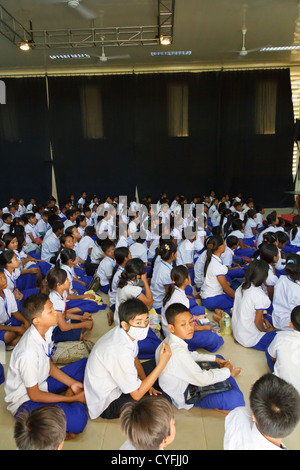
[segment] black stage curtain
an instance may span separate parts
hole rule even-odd
[[[47,119],[47,98],[45,82],[45,78],[4,78],[6,89],[6,104],[0,105],[0,144],[1,166],[1,184],[0,199],[3,206],[7,204],[10,197],[23,197],[28,201],[32,196],[43,203],[51,194],[51,168]]]
[[[48,77],[49,93],[49,113],[47,114],[45,79],[7,79],[7,104],[0,107],[0,147],[3,169],[8,172],[10,159],[23,177],[16,182],[10,178],[2,178],[2,188],[6,201],[9,194],[21,193],[28,198],[33,194],[39,199],[45,200],[51,193],[51,166],[48,145],[51,141],[58,194],[60,202],[70,193],[77,195],[86,190],[90,198],[95,193],[101,197],[109,194],[134,196],[137,185],[140,197],[150,194],[155,201],[161,192],[167,192],[170,198],[179,193],[187,196],[202,195],[213,189],[220,196],[227,192],[233,197],[238,190],[269,207],[283,207],[294,203],[285,191],[293,190],[292,166],[294,122],[289,69],[269,70],[187,73],[132,74],[97,76]],[[15,130],[10,122],[18,122]]]

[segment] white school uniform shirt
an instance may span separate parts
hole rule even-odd
[[[11,358],[7,372],[5,387],[5,402],[8,403],[7,409],[14,415],[18,409],[22,404],[30,399],[27,393],[27,388],[37,385],[40,390],[46,392],[48,391],[47,380],[49,376],[50,366],[50,360],[47,355],[51,350],[53,343],[51,339],[53,328],[49,328],[45,335],[45,339],[40,335],[35,326],[32,325],[24,334],[12,352]]]
[[[92,264],[93,263],[95,263],[99,264],[100,260],[104,257],[104,253],[101,247],[96,243],[95,242],[90,256]]]
[[[208,217],[212,218],[213,215],[216,210],[217,212],[217,207],[214,205],[213,205],[209,208],[208,213]]]
[[[254,235],[252,231],[252,228],[255,229],[257,225],[256,219],[250,218],[248,218],[247,223],[246,221],[245,228],[244,237],[246,238],[250,238],[254,237]]]
[[[235,295],[232,313],[232,328],[234,337],[238,343],[245,347],[253,347],[258,343],[265,334],[265,332],[259,331],[255,324],[255,318],[257,310],[267,310],[272,303],[261,287],[256,287],[252,285],[247,289],[242,291],[242,285],[237,289]]]
[[[204,299],[217,296],[217,295],[221,295],[224,293],[221,285],[218,280],[218,276],[225,276],[228,271],[228,267],[223,265],[221,259],[216,256],[217,255],[212,255],[212,257],[207,269],[207,270],[201,290],[201,297]]]
[[[79,233],[82,239],[84,237],[85,227],[78,226],[77,228]]]
[[[267,287],[274,287],[278,281],[278,278],[274,272],[272,267],[273,266],[269,265],[268,274],[268,276],[265,282],[262,287],[266,294],[268,293]]]
[[[297,226],[297,231],[295,236],[292,240],[292,236],[291,234],[290,244],[296,246],[300,246],[300,228],[298,227]]]
[[[39,237],[40,235],[41,234],[45,234],[51,227],[49,223],[44,221],[42,218],[37,222],[36,226],[36,230],[38,234]]]
[[[239,230],[235,230],[229,233],[231,234],[228,235],[232,236],[236,236],[239,239],[243,239],[245,238],[245,234]]]
[[[89,254],[89,250],[94,247],[95,241],[89,236],[85,235],[79,242],[78,247],[78,256],[85,261],[87,260]]]
[[[215,361],[215,355],[200,354],[196,351],[190,352],[188,349],[188,344],[180,338],[170,333],[164,341],[171,347],[172,354],[170,359],[158,378],[159,385],[163,391],[169,395],[174,406],[179,409],[189,409],[194,406],[191,404],[186,404],[184,394],[189,384],[200,386],[207,386],[225,380],[230,376],[230,372],[228,368],[212,369],[208,371],[202,370],[196,361]],[[158,364],[159,358],[159,354],[162,344],[156,349],[155,356],[156,364]]]
[[[70,294],[73,294],[77,292],[73,290],[73,280],[75,276],[75,274],[74,267],[70,267],[60,262],[60,268],[66,271],[67,275],[68,278],[70,282],[70,286],[69,290]]]
[[[197,237],[195,241],[194,242],[194,248],[195,252],[201,252],[204,247],[204,243],[206,235],[206,231],[203,228],[199,228],[197,232]]]
[[[31,238],[30,239],[29,234],[32,234],[34,238],[35,238],[39,237],[38,230],[37,232],[36,226],[29,223],[28,222],[25,226],[25,235],[26,233],[25,240],[26,244],[31,243],[33,242]]]
[[[118,310],[121,303],[129,299],[134,298],[138,298],[142,292],[142,287],[138,285],[131,281],[129,281],[125,286],[121,288],[117,288],[115,307],[114,317],[114,321],[117,326],[120,322],[119,319]]]
[[[81,197],[81,199],[80,197],[77,203],[77,204],[80,208],[81,205],[83,207],[85,204],[85,199]]]
[[[125,269],[120,266],[118,266],[118,268],[112,279],[111,287],[108,292],[110,301],[110,305],[115,305],[116,300],[116,296],[118,287],[119,280],[121,275],[124,270]]]
[[[107,409],[111,402],[119,398],[122,393],[129,394],[133,392],[139,388],[141,384],[135,364],[135,359],[138,353],[138,345],[136,340],[132,341],[124,330],[118,325],[99,339],[94,346],[89,356],[85,370],[84,383],[85,397],[90,418],[94,419],[98,417]]]
[[[148,252],[148,259],[153,259],[155,255],[156,250],[159,244],[159,239],[160,239],[159,235],[153,232],[152,233],[152,241],[149,247]]]
[[[14,313],[18,311],[17,303],[13,294],[10,289],[5,288],[7,289],[3,289],[4,299],[0,295],[0,324],[3,325],[11,325],[11,319],[12,313]]]
[[[177,249],[177,257],[176,262],[177,266],[179,265],[194,264],[194,242],[190,242],[190,240],[186,239],[185,238],[179,245]]]
[[[269,346],[268,351],[271,356],[276,359],[274,366],[274,374],[294,386],[300,394],[300,353],[299,355],[300,347],[300,332],[293,329],[290,331],[278,331],[275,337]]]
[[[109,225],[107,220],[103,219],[97,224],[96,229],[96,231],[98,238],[101,238],[101,234],[104,233],[109,233]]]
[[[234,263],[233,262],[234,251],[226,245],[225,251],[224,252],[221,256],[221,260],[224,265],[228,267],[232,267],[230,266]]]
[[[225,430],[223,444],[223,450],[282,450],[287,448],[282,443],[280,448],[265,438],[258,429],[256,424],[253,420],[251,410],[246,407],[237,407],[228,414],[225,419]]]
[[[128,242],[127,238],[122,235],[119,238],[119,239],[116,245],[116,248],[124,247],[128,247]]]
[[[74,222],[70,221],[72,220],[67,219],[63,222],[64,226],[64,234],[67,228],[75,225]]]
[[[156,258],[151,281],[150,288],[152,293],[153,299],[153,306],[156,310],[156,308],[161,308],[162,306],[163,299],[166,293],[165,286],[169,286],[172,282],[171,277],[172,264],[170,264],[160,259],[159,260]]]
[[[185,291],[175,286],[174,292],[173,293],[171,297],[162,308],[161,311],[161,320],[163,332],[165,337],[166,337],[171,333],[168,329],[168,322],[167,322],[165,313],[168,307],[173,304],[178,303],[184,305],[189,310],[190,303],[188,298],[185,293]]]
[[[92,226],[94,225],[94,221],[92,217],[92,215],[90,218],[86,217],[86,220],[87,226]]]
[[[272,317],[272,321],[275,328],[281,330],[289,330],[291,329],[289,325],[291,312],[295,306],[300,305],[300,282],[291,280],[289,276],[285,275],[284,276],[280,276],[274,288],[274,293],[272,302],[273,306]]]
[[[11,273],[7,270],[5,268],[4,271],[7,281],[7,289],[8,289],[13,292],[16,287],[16,282],[18,278],[20,275],[20,269],[16,269],[10,274]]]
[[[1,230],[4,231],[4,235],[5,234],[10,232],[10,224],[8,224],[4,222],[1,226]]]
[[[255,219],[259,229],[260,228],[263,226],[263,214],[262,214],[258,212],[257,214],[256,212],[256,217]]]
[[[67,308],[67,302],[66,300],[68,295],[66,291],[64,291],[62,297],[57,291],[53,290],[51,292],[50,290],[49,298],[53,305],[53,309],[58,312],[60,312],[64,314]],[[69,320],[68,318],[67,321]]]
[[[112,276],[113,269],[116,263],[117,262],[113,259],[107,256],[105,256],[100,263],[97,269],[97,276],[99,277],[101,286],[105,286],[109,284],[111,276]]]
[[[147,263],[147,259],[148,251],[146,247],[142,244],[137,242],[134,242],[130,247],[129,249],[133,258],[138,258],[142,260],[146,265]]]
[[[275,227],[271,225],[270,226],[260,232],[260,233],[257,240],[257,247],[259,247],[263,241],[263,235],[268,232],[274,232],[276,231],[276,227]]]
[[[221,214],[217,211],[219,210],[215,210],[212,215],[211,218],[211,222],[213,227],[221,225],[220,224]]]
[[[194,278],[195,284],[197,288],[201,288],[203,284],[204,280],[204,266],[206,261],[207,255],[207,250],[204,250],[200,255],[197,260],[194,266]]]
[[[55,255],[55,253],[59,251],[60,247],[60,243],[59,239],[56,235],[56,234],[52,232],[52,233],[45,238],[43,240],[42,244],[41,259],[49,262],[51,258]]]

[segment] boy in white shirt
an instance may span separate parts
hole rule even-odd
[[[57,323],[57,314],[47,295],[38,293],[26,298],[23,304],[22,314],[31,325],[13,350],[8,368],[5,389],[5,400],[8,405],[8,409],[16,418],[25,409],[31,411],[48,403],[56,404],[62,408],[66,416],[67,422],[67,432],[72,438],[76,434],[81,433],[87,424],[87,414],[82,380],[86,363],[86,358],[70,364],[62,369],[58,368],[51,360],[55,350],[51,339],[53,329]],[[64,396],[60,394],[66,392]]]
[[[238,407],[232,411],[226,416],[225,423],[225,432],[223,446],[224,450],[277,450],[286,449],[282,441],[282,439],[290,435],[299,421],[300,417],[300,396],[296,389],[290,384],[272,374],[265,374],[256,381],[252,387],[249,398],[250,404],[250,408],[244,407]]]
[[[97,269],[97,275],[100,280],[101,290],[107,295],[109,290],[110,284],[110,280],[112,276],[113,269],[115,265],[114,253],[115,249],[115,243],[110,240],[105,240],[102,244],[102,248],[104,253],[104,257],[100,263]]]
[[[244,406],[245,402],[242,393],[239,389],[234,379],[242,369],[233,367],[229,360],[225,360],[214,355],[200,354],[196,351],[190,352],[186,341],[192,338],[194,333],[194,329],[193,316],[185,306],[181,304],[171,304],[166,311],[166,317],[170,333],[161,345],[156,349],[156,360],[158,359],[162,345],[166,342],[171,349],[172,355],[168,363],[159,376],[159,384],[162,390],[170,396],[174,405],[179,409],[190,409],[194,406],[209,409],[217,409],[221,411],[227,412],[233,409],[237,406]],[[190,385],[201,388],[209,386],[225,381],[225,380],[230,382],[231,389],[226,391],[214,392],[206,396],[198,402],[191,403],[189,399]],[[196,362],[201,361],[217,363],[216,367],[209,370],[205,370]]]
[[[148,309],[143,302],[137,299],[131,299],[121,303],[119,311],[119,318],[120,324],[101,337],[94,346],[89,356],[86,368],[84,380],[85,395],[89,413],[91,420],[100,417],[107,419],[114,419],[119,417],[122,406],[129,401],[139,401],[147,392],[151,395],[157,395],[158,391],[153,388],[154,383],[170,358],[170,348],[166,344],[162,349],[157,361],[157,366],[146,376],[144,369],[137,356],[138,352],[138,341],[142,341],[148,335],[149,325]]]
[[[291,330],[283,331],[277,331],[276,335],[266,351],[267,360],[271,371],[277,376],[292,384],[297,389],[300,395],[300,358],[299,354],[300,346],[300,306],[296,306],[292,311],[290,324]]]
[[[48,236],[44,238],[42,244],[41,259],[51,263],[55,261],[58,254],[60,250],[60,244],[59,237],[63,234],[64,226],[62,221],[54,221],[52,228],[52,233]]]

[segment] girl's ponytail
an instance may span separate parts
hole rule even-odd
[[[188,268],[184,265],[180,265],[175,267],[171,270],[171,277],[172,283],[166,293],[163,300],[163,306],[165,306],[172,296],[175,290],[175,287],[180,287],[188,277],[189,276],[189,272]]]

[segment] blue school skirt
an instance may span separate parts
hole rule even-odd
[[[138,346],[139,350],[138,357],[140,359],[151,359],[155,357],[155,352],[157,348],[161,343],[161,341],[149,327],[148,335],[143,341],[138,341]]]
[[[234,254],[237,256],[243,256],[251,258],[254,254],[256,250],[253,248],[254,249],[248,248],[244,248],[246,249],[237,248],[239,249],[234,250]]]
[[[37,283],[37,274],[33,273],[24,273],[26,274],[21,274],[16,281],[16,286],[20,292],[25,291],[28,289],[35,288]]]
[[[67,300],[67,306],[68,310],[72,308],[79,308],[82,312],[95,313],[99,311],[99,310],[103,310],[105,309],[107,305],[103,303],[102,305],[98,305],[98,303],[94,301],[87,299],[74,299],[72,300]]]
[[[255,245],[256,237],[254,236],[250,238],[244,238],[243,241],[244,244],[249,246],[251,247],[255,247]]]
[[[39,289],[35,288],[30,288],[32,289],[27,289],[20,292],[23,294],[23,299],[21,301],[17,300],[16,301],[18,309],[18,310],[20,313],[22,309],[22,305],[25,299],[31,295],[36,294],[40,292]]]
[[[57,405],[64,411],[67,423],[67,434],[71,433],[80,434],[84,429],[88,421],[88,415],[86,406],[83,404],[78,402],[68,403],[58,402],[60,403],[47,403],[47,405]],[[84,379],[84,374],[87,358],[84,358],[61,368],[62,371],[75,380],[83,383]],[[55,379],[49,376],[47,380],[48,388],[48,393],[60,394],[66,391],[68,387]],[[21,405],[17,411],[14,417],[18,418],[19,414],[26,410],[32,411],[33,410],[45,406],[46,403],[41,403],[28,400]]]
[[[4,384],[5,378],[4,369],[2,364],[0,362],[0,386],[3,382]]]
[[[298,253],[296,252],[300,251],[300,246],[294,245],[289,242],[291,241],[288,241],[285,246],[282,250],[283,252],[287,253],[291,252],[294,253]]]
[[[204,299],[200,299],[202,300],[202,305],[208,309],[208,310],[213,311],[216,309],[221,309],[227,313],[231,315],[231,308],[233,307],[234,299],[227,294],[225,293],[223,294],[212,297]]]

